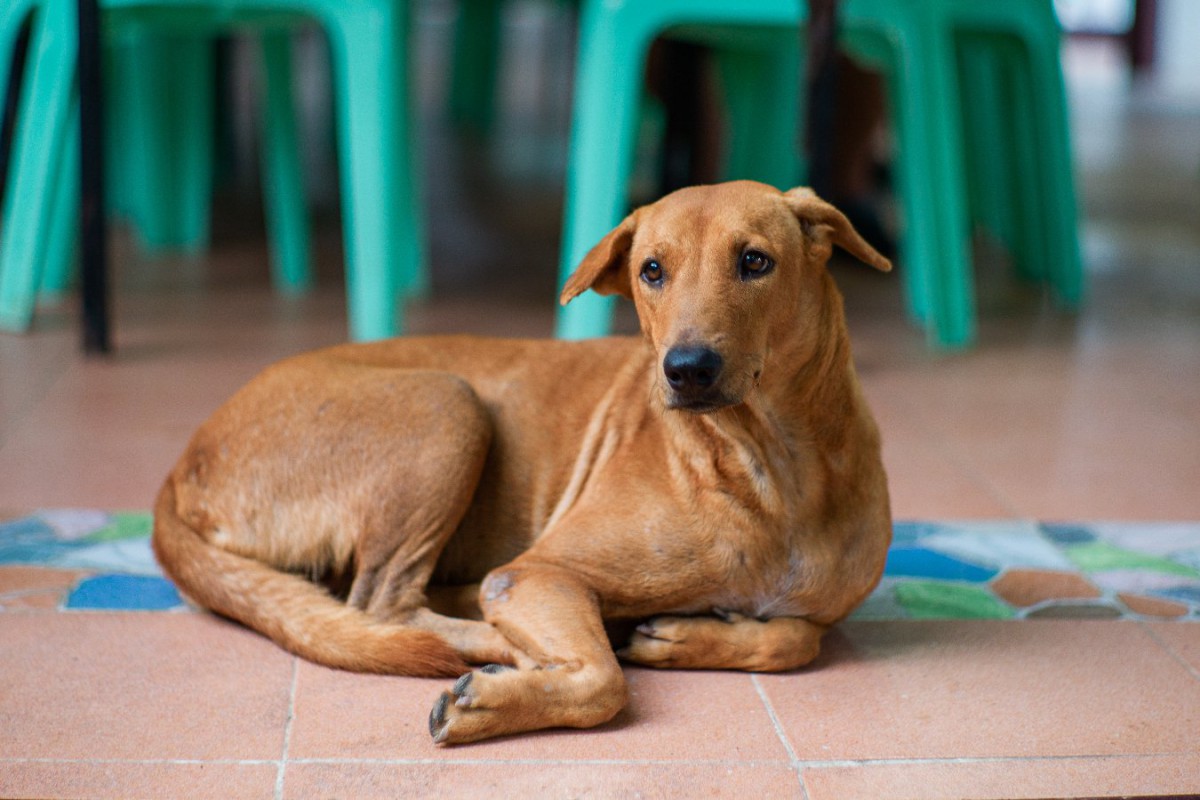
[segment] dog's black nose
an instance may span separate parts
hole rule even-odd
[[[715,384],[723,367],[723,359],[718,353],[711,349],[701,346],[680,346],[669,349],[663,361],[663,370],[668,383],[673,390],[682,394],[692,394],[704,392]]]

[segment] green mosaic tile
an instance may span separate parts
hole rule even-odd
[[[1123,549],[1101,541],[1065,547],[1066,556],[1079,568],[1088,573],[1122,569],[1139,569],[1190,578],[1200,578],[1200,573],[1196,570],[1168,559]]]
[[[895,588],[897,599],[914,619],[1012,619],[1016,613],[986,589],[978,586],[932,581],[911,581],[898,584]]]
[[[111,522],[87,536],[86,540],[90,542],[99,542],[129,539],[149,536],[152,528],[152,515],[144,512],[119,512],[111,515]]]

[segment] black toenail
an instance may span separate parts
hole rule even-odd
[[[463,695],[466,691],[473,679],[474,673],[466,673],[458,679],[451,690],[454,695],[459,696]]]
[[[448,694],[443,692],[436,701],[429,717],[429,730],[432,737],[436,738],[439,730],[444,721],[446,709],[450,699]]]

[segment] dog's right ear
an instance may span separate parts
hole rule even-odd
[[[842,212],[816,195],[809,187],[798,187],[783,194],[785,200],[807,233],[824,229],[819,238],[828,236],[830,240],[866,264],[884,272],[892,270],[892,264],[861,237]]]
[[[559,301],[563,306],[589,288],[600,294],[619,294],[631,300],[632,292],[629,265],[629,255],[636,224],[636,211],[628,216],[588,252],[563,287]]]

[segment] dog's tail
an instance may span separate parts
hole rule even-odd
[[[212,544],[178,516],[173,479],[168,479],[158,497],[154,513],[153,550],[166,573],[187,596],[202,606],[256,630],[294,654],[320,664],[353,671],[416,676],[457,676],[469,670],[460,655],[444,640],[433,632],[381,621],[332,597],[321,587],[301,577],[278,570],[262,562],[238,555]]]

